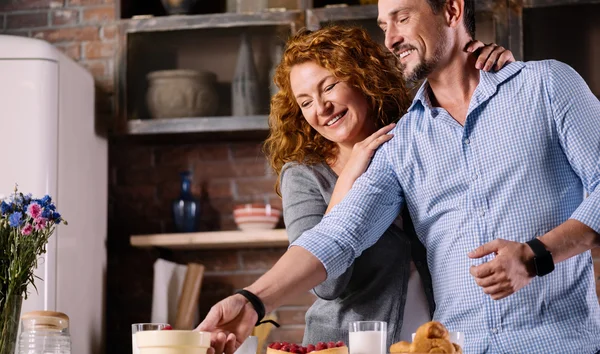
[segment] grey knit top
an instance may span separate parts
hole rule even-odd
[[[358,257],[350,268],[339,278],[329,279],[312,290],[318,298],[306,313],[306,327],[303,344],[343,340],[348,344],[348,324],[352,321],[366,321],[371,320],[386,321],[388,325],[387,345],[399,341],[410,269],[410,261],[412,257],[422,279],[432,315],[434,307],[431,280],[425,258],[425,249],[417,239],[409,219],[406,214],[404,225],[405,232],[395,224],[391,225],[377,242]],[[304,232],[318,224],[324,215],[331,198],[337,179],[335,172],[326,164],[306,165],[288,162],[282,169],[280,178],[284,220],[290,242],[292,242]]]

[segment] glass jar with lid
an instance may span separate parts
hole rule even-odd
[[[71,354],[71,343],[69,331],[69,319],[67,315],[63,313],[50,311],[35,311],[24,314],[21,318],[21,332],[18,345],[18,354]]]

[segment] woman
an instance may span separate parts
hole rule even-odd
[[[377,148],[393,137],[389,132],[410,105],[410,99],[395,57],[372,40],[363,29],[333,26],[313,32],[303,30],[290,39],[274,79],[280,90],[272,99],[270,118],[271,133],[264,146],[273,168],[279,177],[278,191],[282,197],[285,223],[290,242],[317,224],[328,211],[341,201],[354,182],[366,169]],[[363,253],[341,277],[328,280],[313,289],[317,299],[306,314],[306,328],[303,344],[343,340],[348,344],[348,323],[352,321],[380,320],[388,323],[387,345],[402,340],[411,341],[411,335],[419,325],[430,320],[434,307],[424,248],[414,234],[409,217],[404,217],[405,222],[390,226],[376,244]],[[488,45],[479,57],[501,67],[511,55]],[[481,47],[482,43],[473,43],[471,50]]]

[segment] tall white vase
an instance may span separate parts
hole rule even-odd
[[[271,97],[277,93],[280,89],[275,84],[273,80],[275,73],[276,69],[279,65],[282,59],[284,48],[284,43],[278,42],[274,44],[271,55],[271,68],[269,72],[269,89]]]
[[[254,60],[252,49],[248,36],[244,33],[241,38],[241,42],[234,76],[232,84],[232,112],[233,116],[241,116],[258,115],[261,107],[258,75]]]

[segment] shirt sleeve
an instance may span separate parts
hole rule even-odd
[[[355,181],[354,185],[342,201],[335,206],[322,220],[317,226],[305,232],[290,245],[303,247],[317,257],[323,264],[327,272],[328,278],[336,278],[349,268],[358,256],[377,241],[398,215],[403,201],[401,189],[396,175],[388,159],[387,153],[390,143],[385,143],[376,153],[367,171]]]
[[[562,147],[575,173],[579,176],[588,195],[571,216],[571,218],[580,221],[600,234],[600,102],[579,74],[569,66],[557,61],[550,61],[549,75],[550,77],[549,94],[556,125]]]

